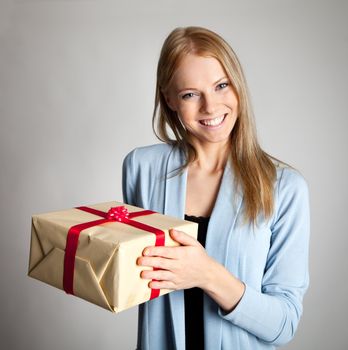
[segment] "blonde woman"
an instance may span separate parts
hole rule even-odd
[[[262,150],[257,140],[246,82],[237,56],[227,42],[216,33],[201,27],[175,28],[164,41],[158,64],[153,128],[161,143],[135,148],[125,158],[123,164],[123,196],[126,203],[199,223],[198,241],[181,231],[170,230],[171,237],[179,243],[178,247],[146,247],[136,263],[144,267],[140,277],[149,280],[149,289],[169,288],[172,292],[139,305],[137,350],[227,349],[244,350],[273,349],[289,342],[295,334],[302,312],[302,300],[308,286],[309,206],[307,183],[299,172],[272,157]]]

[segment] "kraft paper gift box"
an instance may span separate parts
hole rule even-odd
[[[28,276],[34,278],[93,303],[113,312],[119,312],[172,291],[168,289],[152,289],[148,287],[149,280],[140,278],[141,271],[153,267],[139,266],[136,262],[137,258],[141,256],[145,247],[157,245],[174,246],[180,245],[169,237],[169,229],[175,228],[197,238],[198,224],[167,215],[149,211],[119,202],[107,202],[64,210],[35,215],[32,216],[31,240]]]

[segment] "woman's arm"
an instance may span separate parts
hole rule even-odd
[[[282,177],[279,181],[276,201],[277,205],[276,215],[271,227],[272,231],[271,243],[262,283],[262,290],[258,291],[246,284],[244,294],[240,301],[231,312],[224,312],[224,303],[219,309],[219,315],[223,318],[244,329],[266,342],[276,345],[283,345],[292,339],[297,328],[302,312],[302,299],[309,285],[308,260],[310,225],[308,189],[306,182],[295,170],[283,169]],[[230,293],[233,300],[236,287],[232,287]],[[217,281],[213,281],[210,285],[219,284]]]
[[[207,266],[206,273],[202,282],[200,286],[204,291],[208,295],[218,304],[222,312],[226,314],[231,312],[237,305],[243,296],[245,289],[245,284],[228,271],[225,267],[216,261],[212,259],[211,263]]]

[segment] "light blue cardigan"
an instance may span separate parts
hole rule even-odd
[[[206,350],[249,350],[273,349],[290,341],[293,337],[298,325],[302,312],[302,298],[308,287],[309,210],[308,189],[304,178],[296,171],[290,168],[277,166],[277,180],[275,186],[275,211],[273,217],[267,221],[261,218],[257,228],[242,222],[243,195],[233,185],[233,170],[229,160],[225,167],[218,195],[211,216],[207,232],[205,248],[208,254],[220,263],[246,285],[246,290],[240,302],[232,312],[225,314],[216,302],[204,293],[204,333]],[[123,199],[126,203],[184,219],[187,174],[187,167],[183,174],[165,179],[166,174],[184,164],[184,155],[178,148],[164,143],[135,148],[123,160],[122,179]],[[184,290],[178,290],[139,305],[137,350],[185,350]],[[235,194],[235,203],[232,199]]]

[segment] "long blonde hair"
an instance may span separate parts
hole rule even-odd
[[[201,27],[192,26],[188,27],[179,27],[173,30],[164,41],[157,67],[157,77],[154,112],[153,111],[152,126],[153,130],[158,139],[168,144],[180,147],[186,154],[186,163],[178,170],[183,171],[189,164],[197,158],[197,153],[186,130],[182,125],[176,113],[168,105],[165,98],[165,94],[170,86],[173,76],[181,61],[188,53],[206,57],[214,57],[219,61],[226,73],[238,98],[238,117],[231,133],[230,152],[236,185],[241,185],[244,196],[244,217],[254,223],[261,212],[267,218],[271,217],[274,205],[273,190],[273,185],[276,178],[276,167],[272,160],[277,160],[262,150],[257,140],[253,114],[246,81],[239,61],[235,53],[226,41],[216,33]],[[175,140],[168,135],[167,124],[174,134]],[[157,115],[157,132],[155,127]]]

